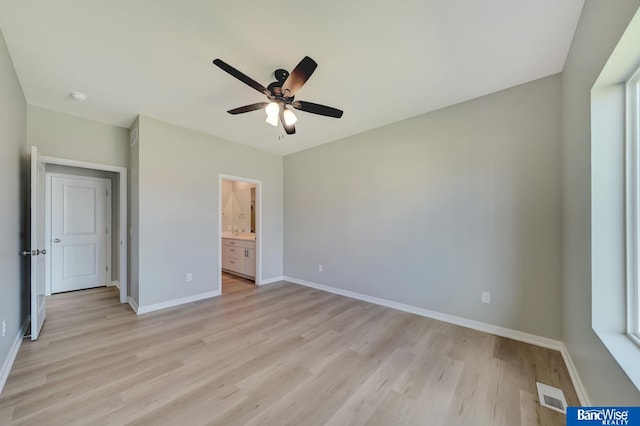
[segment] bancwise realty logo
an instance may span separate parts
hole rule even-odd
[[[566,426],[573,426],[602,425],[609,426],[613,425],[618,426],[640,426],[640,407],[567,407],[566,420]]]

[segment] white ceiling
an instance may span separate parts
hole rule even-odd
[[[243,144],[285,155],[562,71],[584,0],[352,0],[307,2],[298,0],[251,1],[173,0],[0,0],[0,24],[28,103],[128,128],[137,115],[141,114]],[[313,58],[320,66],[295,98],[344,109],[342,120],[298,112],[297,134],[278,139],[284,132],[265,123],[262,110],[231,117],[225,110],[264,100],[263,96],[211,64],[213,59],[220,58],[266,86],[272,81],[275,68],[293,69],[305,54]],[[70,91],[82,91],[90,97],[82,104],[70,98]]]

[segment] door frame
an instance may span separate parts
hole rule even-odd
[[[218,282],[218,293],[222,294],[222,230],[222,188],[223,180],[251,183],[256,185],[256,237],[256,274],[255,285],[263,285],[262,278],[262,234],[263,228],[262,223],[262,181],[250,178],[236,176],[224,174],[219,174],[218,195],[218,266],[217,270]]]
[[[52,164],[104,171],[113,172],[119,174],[119,224],[120,226],[119,239],[120,248],[119,253],[119,293],[120,303],[127,303],[128,291],[128,251],[129,253],[127,233],[128,235],[127,206],[128,195],[127,188],[127,169],[123,167],[81,161],[47,156],[40,156],[40,160],[45,164]]]
[[[104,271],[107,278],[106,286],[110,286],[114,285],[112,279],[112,233],[114,228],[112,221],[112,180],[107,178],[78,175],[72,175],[54,172],[46,172],[46,186],[45,199],[46,197],[45,219],[46,223],[45,228],[45,234],[47,245],[47,252],[52,253],[52,195],[52,178],[54,177],[105,182],[107,188],[106,213],[106,220],[108,231],[106,241],[107,268],[108,274]],[[47,256],[45,268],[45,287],[47,296],[52,295],[52,272],[53,264],[51,256]]]

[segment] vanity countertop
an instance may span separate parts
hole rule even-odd
[[[229,232],[223,232],[222,234],[222,238],[231,239],[241,240],[246,241],[255,241],[256,239],[256,235],[255,233]]]

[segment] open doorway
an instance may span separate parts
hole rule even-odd
[[[118,287],[120,303],[126,303],[128,298],[127,261],[127,168],[45,156],[39,156],[45,168],[45,188],[42,188],[46,195],[43,208],[45,215],[46,250],[52,256],[46,256],[45,275],[46,295],[56,292],[53,274],[55,270],[53,263],[56,249],[63,246],[64,239],[60,238],[61,242],[55,242],[57,236],[53,236],[52,207],[52,195],[55,186],[53,182],[54,178],[61,178],[76,182],[74,195],[67,190],[63,198],[68,202],[72,197],[81,204],[93,205],[87,197],[95,190],[94,186],[106,189],[109,202],[105,206],[105,228],[98,231],[104,232],[104,256],[95,254],[95,258],[100,258],[100,262],[93,263],[89,262],[92,253],[98,253],[98,249],[79,253],[80,258],[73,264],[65,264],[73,269],[74,274],[62,274],[68,278],[73,275],[78,279],[91,275],[87,273],[104,268],[104,273],[100,274],[100,279],[93,284],[82,284],[77,288],[87,288],[104,285]],[[83,215],[67,218],[67,227],[72,223],[76,234],[87,237],[86,229],[75,229],[84,224],[88,226],[93,224],[84,214],[88,209],[82,208]],[[82,241],[73,247],[65,249],[65,261],[69,252],[78,251],[77,247],[90,246],[89,241]],[[73,290],[74,283],[68,282],[62,291]]]
[[[220,289],[223,294],[249,289],[259,283],[261,272],[261,255],[260,251],[261,231],[261,182],[253,179],[224,175],[220,175],[219,198],[220,210],[219,224],[220,234]]]

